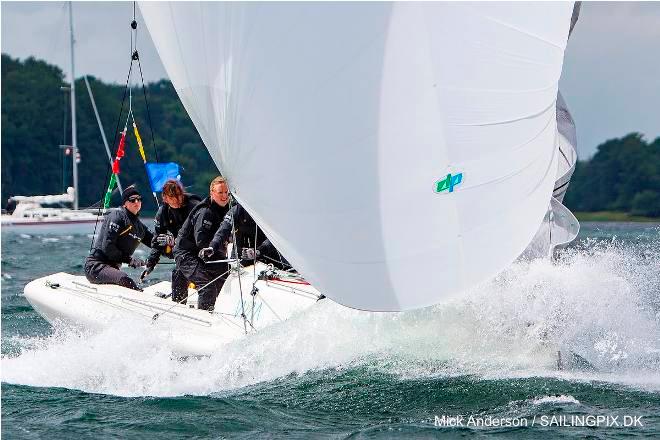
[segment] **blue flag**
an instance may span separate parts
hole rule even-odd
[[[149,178],[151,188],[153,192],[160,192],[167,180],[172,179],[180,180],[179,165],[173,162],[167,163],[145,163],[147,174]]]

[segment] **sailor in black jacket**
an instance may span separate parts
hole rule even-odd
[[[163,185],[162,192],[163,205],[159,208],[154,221],[155,236],[151,244],[152,249],[146,263],[146,268],[141,276],[141,280],[151,273],[160,260],[161,255],[173,260],[173,249],[175,245],[175,238],[192,210],[201,200],[200,196],[185,193],[182,185],[178,180],[170,179]],[[172,271],[172,299],[177,302],[183,299],[187,293],[187,281],[176,267]]]
[[[291,267],[286,259],[284,259],[246,210],[239,204],[234,204],[225,217],[207,248],[203,249],[199,257],[209,257],[218,254],[224,255],[228,242],[234,239],[232,230],[235,226],[236,242],[233,247],[233,259],[240,255],[242,265],[254,264],[258,260],[274,265],[281,269],[287,269]]]
[[[227,262],[220,263],[206,262],[198,257],[199,251],[208,246],[213,236],[223,219],[229,208],[229,193],[227,184],[224,178],[218,176],[210,183],[210,195],[193,208],[179,232],[174,249],[174,256],[176,263],[176,269],[180,271],[186,282],[194,283],[198,291],[198,308],[210,310],[215,304],[216,299],[226,279],[228,268]],[[224,255],[219,255],[218,259],[224,259]]]
[[[144,262],[139,258],[133,257],[133,253],[140,243],[151,246],[153,235],[145,225],[139,220],[138,215],[141,208],[141,197],[138,191],[133,187],[129,187],[123,192],[122,199],[123,204],[121,208],[108,214],[105,218],[90,253],[85,262],[84,269],[87,279],[93,284],[116,284],[136,290],[140,290],[132,279],[125,273],[120,270],[121,264],[125,263],[134,268],[144,266]]]

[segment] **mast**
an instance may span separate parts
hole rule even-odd
[[[86,86],[92,105],[97,122],[98,123],[102,138],[110,165],[112,168],[113,161],[109,146],[107,141],[102,123],[97,109],[90,85],[87,76],[85,74],[84,79]],[[121,194],[123,194],[123,189],[120,182],[119,176],[117,174],[117,185]]]
[[[71,0],[69,3],[70,41],[71,65],[71,81],[70,86],[71,108],[71,131],[72,153],[73,184],[74,190],[73,210],[78,210],[79,206],[78,176],[78,170],[77,166],[78,158],[76,119],[75,83],[74,42],[75,44],[73,26],[73,8]]]

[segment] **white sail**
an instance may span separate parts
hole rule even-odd
[[[558,167],[557,94],[573,4],[558,2],[522,3],[351,3],[228,3],[202,2],[160,3],[142,2],[140,8],[168,74],[218,168],[228,178],[233,192],[287,259],[319,290],[342,305],[368,310],[403,310],[435,304],[501,271],[526,249],[547,211]]]
[[[579,222],[568,208],[563,205],[563,199],[569,186],[570,181],[575,169],[577,161],[577,137],[575,124],[561,92],[557,92],[556,113],[558,137],[558,146],[559,156],[555,182],[551,200],[545,217],[533,239],[521,255],[521,259],[530,259],[550,256],[554,256],[555,249],[572,242],[578,235],[580,227]],[[581,7],[581,2],[575,2],[570,22],[569,39],[578,20]]]

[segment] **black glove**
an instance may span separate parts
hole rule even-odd
[[[173,247],[175,243],[175,239],[173,235],[169,233],[165,234],[160,234],[156,236],[156,242],[159,246],[164,247]]]
[[[147,261],[146,268],[142,273],[140,276],[140,281],[142,281],[153,271],[154,267],[154,265],[150,265]]]
[[[198,257],[203,260],[206,260],[211,257],[214,253],[214,251],[212,247],[208,247],[201,249],[198,254]]]
[[[258,249],[250,248],[243,248],[241,254],[241,259],[246,260],[254,260],[260,257],[260,252]]]
[[[128,266],[132,268],[136,268],[145,266],[145,262],[141,258],[135,257],[131,257],[131,259],[129,263],[128,262]]]

